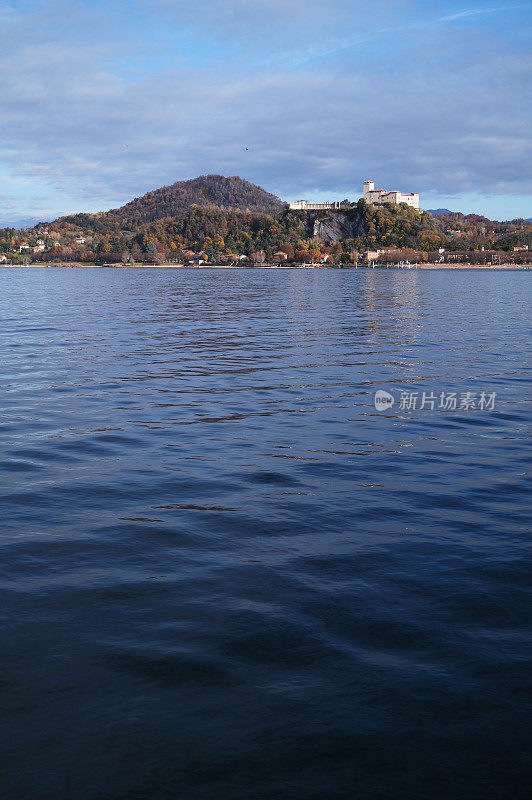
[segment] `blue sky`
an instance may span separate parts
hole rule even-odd
[[[201,174],[241,175],[286,199],[360,197],[362,180],[369,176],[380,187],[419,191],[423,208],[443,206],[502,219],[532,215],[531,81],[532,2],[489,0],[263,0],[106,0],[33,0],[0,2],[0,223],[29,217],[50,218],[65,212],[113,208],[150,189]]]

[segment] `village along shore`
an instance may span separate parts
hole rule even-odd
[[[400,270],[409,269],[432,270],[462,270],[466,269],[489,270],[499,270],[503,269],[520,270],[530,269],[531,264],[519,264],[513,263],[491,264],[449,263],[442,262],[405,264],[389,263],[381,263],[369,264],[365,263],[353,264],[346,263],[340,264],[329,263],[305,264],[290,262],[279,264],[257,263],[233,264],[211,263],[194,264],[176,263],[130,263],[126,264],[118,263],[56,262],[35,261],[25,264],[0,263],[0,268],[16,269],[23,268],[73,268],[106,269],[112,268],[121,269],[188,269],[192,270],[203,269],[234,269],[238,270],[253,269],[327,269]]]

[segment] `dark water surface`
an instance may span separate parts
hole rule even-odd
[[[527,421],[530,377],[527,373],[531,274],[523,271],[171,270],[12,269],[1,272],[1,602],[2,800],[24,800],[460,800],[526,797],[530,609]],[[374,410],[373,393],[380,388],[398,392],[497,392],[495,411]]]

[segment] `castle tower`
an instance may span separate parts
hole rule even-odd
[[[373,191],[375,186],[374,182],[370,180],[365,180],[363,183],[363,198],[368,201],[369,199],[369,193]]]

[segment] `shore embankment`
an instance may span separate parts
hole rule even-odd
[[[434,263],[411,264],[407,265],[383,264],[368,265],[364,264],[297,264],[293,263],[273,264],[248,264],[244,265],[228,264],[207,264],[195,265],[176,263],[164,263],[160,264],[146,263],[125,264],[111,263],[104,263],[100,264],[80,262],[34,262],[30,264],[0,264],[0,268],[14,269],[21,268],[76,268],[105,269],[113,268],[120,269],[228,269],[240,270],[261,269],[349,269],[410,270],[414,269],[423,270],[453,270],[468,269],[491,270],[511,269],[516,270],[530,269],[531,265],[523,264],[498,264]]]

